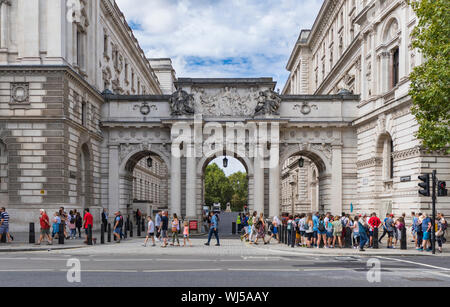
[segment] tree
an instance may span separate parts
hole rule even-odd
[[[242,211],[245,204],[247,204],[248,198],[248,183],[247,174],[240,172],[233,174],[227,178],[223,170],[214,163],[207,166],[205,173],[205,204],[210,206],[215,203],[221,203],[222,209],[226,209],[226,205],[229,201],[232,211]]]
[[[417,137],[422,140],[424,147],[430,151],[443,150],[450,154],[450,35],[450,0],[409,0],[418,18],[418,24],[413,32],[413,47],[418,49],[424,57],[424,63],[416,67],[410,76],[411,86],[409,93],[413,101],[412,112],[420,125]]]

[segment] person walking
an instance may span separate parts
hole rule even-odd
[[[76,239],[76,216],[75,216],[73,211],[70,211],[68,217],[69,235],[72,240]]]
[[[253,244],[255,240],[254,239],[255,235],[256,237],[256,228],[257,216],[257,212],[255,211],[252,216],[250,221],[249,224],[251,226],[250,230],[251,229],[249,237],[250,244]]]
[[[167,247],[168,243],[167,241],[168,239],[168,225],[169,223],[168,212],[164,211],[163,213],[162,211],[161,224],[161,233],[162,243],[161,247],[163,248]]]
[[[211,219],[211,224],[207,243],[204,244],[207,246],[209,246],[213,233],[217,241],[216,246],[220,246],[220,244],[218,232],[218,225],[219,219],[217,214],[214,214]]]
[[[61,220],[58,212],[55,212],[52,221],[52,239],[54,239],[59,237],[59,231]]]
[[[89,228],[90,226],[92,231],[93,227],[93,217],[91,213],[89,212],[89,208],[87,208],[83,211],[85,212],[83,220],[84,226],[83,228],[85,229],[86,239],[84,242],[84,243],[88,244],[89,230]]]
[[[40,209],[40,220],[39,218],[40,224],[40,228],[41,228],[40,232],[40,236],[38,241],[35,245],[41,245],[42,240],[47,237],[47,241],[48,245],[52,245],[52,239],[50,235],[50,230],[51,226],[48,215],[47,215],[45,210],[44,209]]]
[[[161,243],[161,217],[162,211],[158,211],[155,217],[155,224],[156,230],[155,228],[156,236],[156,237],[159,243]]]
[[[81,240],[82,235],[81,232],[81,230],[83,221],[81,216],[80,212],[76,212],[76,222],[75,220],[76,227],[78,231],[78,235]]]
[[[178,233],[180,229],[180,224],[178,219],[177,214],[174,213],[173,216],[172,225],[171,223],[172,237],[172,243],[169,245],[174,246],[175,242],[175,238],[177,241],[177,246],[180,246],[179,237],[178,238]]]
[[[68,223],[67,220],[68,219],[67,214],[65,211],[64,207],[60,207],[59,212],[60,213],[58,213],[61,220],[61,224],[63,225],[63,230],[65,239],[69,239],[69,238],[66,226],[67,226]]]
[[[147,243],[150,238],[152,239],[152,245],[154,248],[155,244],[155,225],[150,216],[148,216],[147,219],[147,235],[144,243],[144,247],[146,247]]]
[[[257,245],[260,238],[261,239],[265,245],[265,228],[264,215],[265,214],[261,213],[256,225],[257,232],[255,244]]]
[[[313,246],[313,241],[314,227],[314,223],[312,218],[312,214],[308,214],[305,224],[305,230],[306,242],[307,248],[312,248]]]
[[[333,239],[332,246],[334,249],[336,242],[337,239],[340,246],[338,247],[342,249],[343,246],[342,241],[342,235],[343,227],[342,222],[338,216],[337,215],[334,219],[333,223],[332,221],[333,235]]]
[[[0,242],[4,235],[5,235],[8,243],[13,243],[11,242],[15,239],[10,235],[9,230],[9,223],[10,217],[8,212],[7,212],[5,207],[1,207],[0,210]]]
[[[426,215],[428,214],[423,214],[422,228],[423,236],[423,242],[421,247],[416,250],[420,251],[424,251],[422,250],[430,251],[432,250],[431,245],[431,237],[432,223],[431,218]]]
[[[278,217],[279,216],[274,216],[273,221],[272,219],[271,230],[271,234],[266,244],[270,244],[271,239],[275,237],[278,242],[279,243],[280,243],[279,236],[279,228],[278,228],[281,223],[281,222]]]
[[[441,254],[442,252],[442,247],[443,245],[446,241],[445,237],[445,233],[448,227],[448,224],[444,217],[444,214],[440,213],[438,213],[437,218],[437,228],[436,237],[438,245],[438,250]]]
[[[120,211],[119,211],[115,213],[113,232],[113,233],[116,238],[116,243],[120,243],[122,238],[123,216],[122,218]]]
[[[108,219],[108,212],[106,208],[104,208],[102,212],[101,218],[103,226],[104,226],[104,231],[107,231]]]
[[[383,233],[379,238],[379,243],[382,244],[382,240],[388,233],[386,226],[386,222],[389,218],[390,214],[388,213],[387,213],[385,218],[382,224],[383,229]]]
[[[186,247],[186,240],[189,244],[191,248],[192,246],[192,244],[190,240],[189,229],[189,224],[186,220],[184,223],[183,232],[183,239],[184,243],[183,247]]]

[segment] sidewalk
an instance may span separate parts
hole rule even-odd
[[[385,245],[380,245],[378,249],[372,249],[366,248],[364,252],[360,252],[359,249],[337,248],[315,248],[295,247],[293,248],[284,244],[277,244],[275,239],[270,244],[266,245],[261,244],[257,245],[246,243],[249,247],[259,249],[270,251],[276,253],[284,254],[288,253],[292,255],[313,255],[336,256],[387,256],[385,257],[394,256],[433,256],[431,252],[422,251],[422,252],[416,250],[414,243],[408,242],[407,250],[401,250],[399,245],[394,249],[387,249]],[[446,243],[443,247],[443,254],[439,253],[436,246],[436,256],[450,256],[450,245]]]
[[[19,252],[47,251],[60,250],[71,249],[75,249],[88,247],[88,245],[83,243],[84,241],[84,235],[81,239],[69,240],[64,240],[64,245],[59,245],[57,239],[53,241],[53,245],[47,245],[47,241],[45,239],[39,246],[34,244],[29,244],[29,233],[14,233],[14,241],[11,243],[0,243],[0,253]],[[109,243],[107,241],[107,234],[105,234],[105,244],[102,245],[100,239],[100,232],[93,232],[93,238],[96,239],[96,243],[92,246],[103,246],[116,244],[112,236],[111,241],[113,242]],[[130,236],[122,242],[132,241],[136,239],[143,240],[145,239],[145,234],[138,237],[135,235],[131,238]],[[204,234],[194,234],[190,237],[200,237],[204,236]],[[36,242],[38,241],[39,237],[36,233]]]

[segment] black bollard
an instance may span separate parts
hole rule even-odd
[[[64,224],[60,223],[59,225],[58,240],[58,244],[63,245],[64,243]]]
[[[107,235],[107,242],[110,243],[111,243],[111,225],[112,224],[108,223],[107,230],[108,234]]]
[[[130,228],[129,227],[130,234],[130,238],[134,237],[133,236],[133,223],[131,222],[129,222]]]
[[[401,250],[407,250],[407,234],[406,227],[403,227],[401,231]]]
[[[232,222],[232,234],[235,235],[236,233],[236,222]]]
[[[29,228],[29,242],[30,244],[34,244],[35,242],[35,225],[34,223],[30,223]]]
[[[291,247],[293,248],[295,247],[296,237],[296,232],[295,227],[292,227],[291,234]]]
[[[88,225],[88,237],[87,244],[89,245],[93,245],[92,240],[92,225]]]
[[[373,239],[372,248],[375,249],[379,249],[379,242],[378,238],[379,236],[378,229],[377,227],[373,229],[373,236],[372,241]]]
[[[141,229],[142,232],[145,233],[145,220],[146,219],[142,218],[141,225],[142,228]]]
[[[101,236],[100,234],[101,240],[101,244],[105,244],[105,224],[102,223],[101,226]]]

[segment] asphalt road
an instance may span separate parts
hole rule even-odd
[[[346,257],[305,255],[278,255],[265,250],[251,248],[237,240],[224,240],[222,247],[204,247],[202,239],[193,239],[195,247],[191,248],[172,247],[164,249],[159,247],[142,247],[139,241],[112,246],[96,247],[64,251],[17,253],[0,253],[0,287],[22,286],[27,287],[43,286],[52,287],[56,286],[79,287],[89,286],[98,287],[112,286],[127,287],[145,286],[150,287],[278,287],[342,286],[346,287],[369,286],[394,286],[407,287],[430,286],[450,286],[450,257],[432,257],[428,256],[416,257],[383,257],[371,258],[358,255]],[[69,283],[67,277],[69,269],[74,267],[67,264],[69,259],[79,260],[81,282]],[[367,264],[369,260],[380,265],[380,272]],[[371,278],[373,283],[368,280],[369,269]]]

